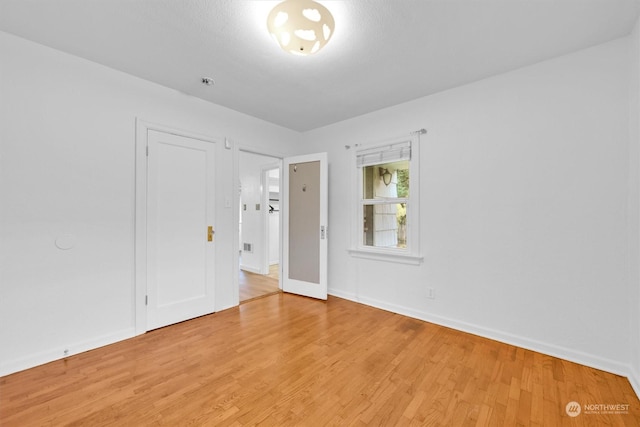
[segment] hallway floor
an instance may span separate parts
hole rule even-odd
[[[239,276],[240,298],[240,303],[244,302],[276,293],[280,292],[279,285],[279,264],[270,265],[269,274],[266,275],[262,275],[242,270],[240,270]]]

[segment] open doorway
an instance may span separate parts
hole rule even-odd
[[[280,292],[280,177],[281,159],[273,157],[240,150],[239,155],[240,202],[239,211],[239,273],[238,277],[239,291],[239,299],[241,303],[275,293]]]

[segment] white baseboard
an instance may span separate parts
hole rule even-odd
[[[501,342],[566,360],[622,376],[628,377],[638,395],[639,376],[635,375],[635,385],[633,385],[634,380],[631,378],[630,367],[617,361],[592,355],[571,349],[519,336],[505,332],[468,323],[393,304],[388,303],[374,299],[363,297],[359,298],[355,295],[334,290],[330,290],[330,294],[345,299],[421,320]]]
[[[263,274],[263,271],[262,273],[261,269],[241,264],[240,267],[240,269],[246,271],[257,274]]]
[[[640,398],[640,372],[638,372],[634,366],[631,366],[629,376],[627,377],[638,398]]]
[[[4,376],[47,363],[80,353],[134,337],[135,335],[135,328],[130,328],[114,333],[105,335],[88,340],[71,344],[62,348],[56,348],[41,352],[18,359],[0,363],[0,376]]]
[[[328,290],[328,294],[334,296],[344,299],[356,302],[360,302],[357,299],[357,298],[355,293],[348,293],[338,290],[330,288]]]

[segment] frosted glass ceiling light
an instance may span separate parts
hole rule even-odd
[[[331,38],[335,25],[333,17],[327,8],[312,0],[285,0],[272,9],[267,20],[268,30],[283,50],[293,54],[306,55],[312,54],[320,50]]]

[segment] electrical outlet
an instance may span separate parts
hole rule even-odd
[[[432,288],[427,288],[427,298],[430,299],[435,299],[435,290]]]

